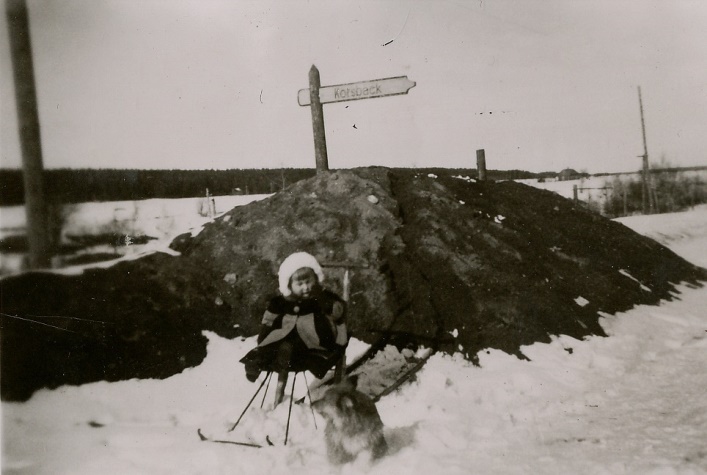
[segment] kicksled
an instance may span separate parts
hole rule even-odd
[[[334,383],[339,383],[345,377],[373,358],[386,344],[389,336],[384,336],[347,365],[345,353],[337,362],[333,372],[319,382],[315,389]],[[395,382],[373,397],[373,401],[377,402],[380,398],[390,393],[396,389],[416,373],[437,350],[436,343],[432,348],[427,350],[425,354],[416,360],[413,366],[408,368]],[[264,406],[265,401],[272,377],[273,372],[268,372],[237,420],[227,432],[232,433],[237,427],[264,386],[265,390],[260,407]],[[205,435],[199,428],[197,434],[201,441],[255,448],[261,448],[275,445],[267,435],[266,437],[266,445],[249,442],[244,442],[218,438],[212,438]],[[350,277],[351,269],[356,267],[365,268],[369,266],[347,263],[331,263],[322,265],[326,267],[344,267],[343,286],[343,299],[348,303],[350,295]],[[283,372],[278,375],[274,406],[275,407],[283,401],[289,373]],[[284,442],[284,446],[288,443],[292,406],[295,401],[294,396],[295,382],[299,372],[294,372],[292,381]],[[310,387],[306,377],[306,372],[302,371],[307,388],[307,392],[315,428],[318,428],[312,402]],[[304,402],[304,396],[295,403],[300,404]]]
[[[364,265],[352,263],[328,263],[323,265],[325,267],[338,267],[344,269],[343,284],[343,300],[348,302],[350,294],[350,279],[351,269],[356,268],[367,268],[369,265]],[[229,433],[234,431],[244,416],[263,387],[267,384],[261,405],[263,407],[270,383],[273,372],[268,372],[253,396],[248,403],[238,419],[229,430]],[[262,449],[263,445],[247,442],[241,442],[222,439],[213,439],[205,436],[200,429],[196,430],[200,440]],[[285,387],[288,379],[288,372],[278,374],[274,408],[284,400]],[[337,362],[334,369],[333,379],[337,382],[341,381],[346,372],[346,357],[344,353]],[[294,372],[292,383],[284,444],[287,445],[289,434],[289,429],[294,398],[295,381],[298,373]],[[312,400],[305,372],[301,372],[304,376],[307,387],[307,395],[311,404]],[[274,445],[266,435],[266,441],[270,447]],[[312,415],[314,419],[315,428],[316,426],[316,419],[314,416],[314,411],[312,408]],[[298,403],[303,402],[301,399]]]
[[[432,355],[436,353],[436,348],[428,348],[415,358],[410,360],[408,365],[399,374],[395,381],[376,394],[370,394],[371,399],[375,402],[396,390],[422,368]],[[305,397],[309,398],[315,429],[317,424],[312,405],[312,399],[311,390],[316,390],[340,380],[334,375],[324,378],[310,388],[305,373],[303,372],[307,389],[307,395],[298,400],[294,399],[294,387],[298,373],[294,373],[292,383],[284,441],[285,446],[289,439],[290,422],[293,403],[298,404],[304,403]],[[262,448],[276,445],[272,440],[269,435],[265,437],[265,443],[248,442],[228,439],[219,437],[210,437],[198,429],[197,433],[201,441],[233,445],[252,448]],[[264,387],[265,389],[260,406],[264,406],[272,373],[267,373],[236,422],[229,428],[228,433],[233,433]],[[374,348],[370,348],[349,364],[340,374],[348,375],[354,370],[358,368],[366,361],[370,360],[376,351]],[[276,398],[276,405],[280,401]]]

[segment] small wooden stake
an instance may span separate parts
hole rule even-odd
[[[342,381],[345,375],[346,369],[346,355],[344,350],[344,352],[337,363],[335,367],[335,374],[334,379],[337,384]],[[346,267],[343,282],[343,299],[347,305],[350,299],[350,269]]]
[[[485,151],[484,149],[480,149],[476,151],[477,162],[478,180],[481,181],[486,181],[486,170]]]

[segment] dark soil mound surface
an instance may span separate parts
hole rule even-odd
[[[256,334],[266,300],[277,290],[276,269],[283,258],[299,249],[313,253],[325,267],[328,287],[341,294],[344,265],[352,266],[349,322],[353,336],[372,343],[383,336],[398,346],[427,344],[448,352],[460,351],[472,361],[479,349],[495,348],[521,356],[520,347],[561,333],[579,337],[604,334],[598,323],[601,312],[611,313],[672,298],[677,282],[699,285],[707,279],[707,272],[686,262],[659,244],[555,194],[512,182],[478,183],[450,176],[429,176],[410,171],[371,168],[323,173],[295,184],[265,200],[235,208],[208,225],[197,237],[180,236],[171,244],[182,256],[158,254],[103,270],[90,270],[77,277],[34,272],[0,281],[2,304],[2,398],[12,400],[26,399],[38,388],[92,381],[166,377],[200,363],[206,354],[203,329],[231,338]],[[224,371],[242,371],[236,362]]]

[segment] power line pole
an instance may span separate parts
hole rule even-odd
[[[26,0],[5,0],[6,13],[13,69],[16,102],[23,167],[25,206],[27,221],[27,236],[29,252],[28,267],[34,269],[50,266],[50,245],[47,214],[43,183],[43,166],[40,131],[32,57],[28,12]]]
[[[639,105],[640,109],[641,119],[642,134],[644,149],[644,153],[641,157],[643,162],[642,167],[642,206],[644,214],[652,214],[654,210],[653,197],[650,187],[650,174],[648,156],[645,127],[644,114],[641,91],[640,85],[638,87]]]

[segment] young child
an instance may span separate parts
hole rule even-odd
[[[285,380],[289,371],[297,372],[307,370],[320,379],[333,367],[343,354],[348,343],[348,338],[345,321],[346,303],[334,293],[323,288],[324,274],[316,258],[305,252],[297,252],[287,257],[280,266],[278,274],[280,295],[271,299],[263,316],[261,330],[257,340],[259,345],[239,360],[245,365],[247,379],[252,382],[257,379],[261,371],[274,371]]]

